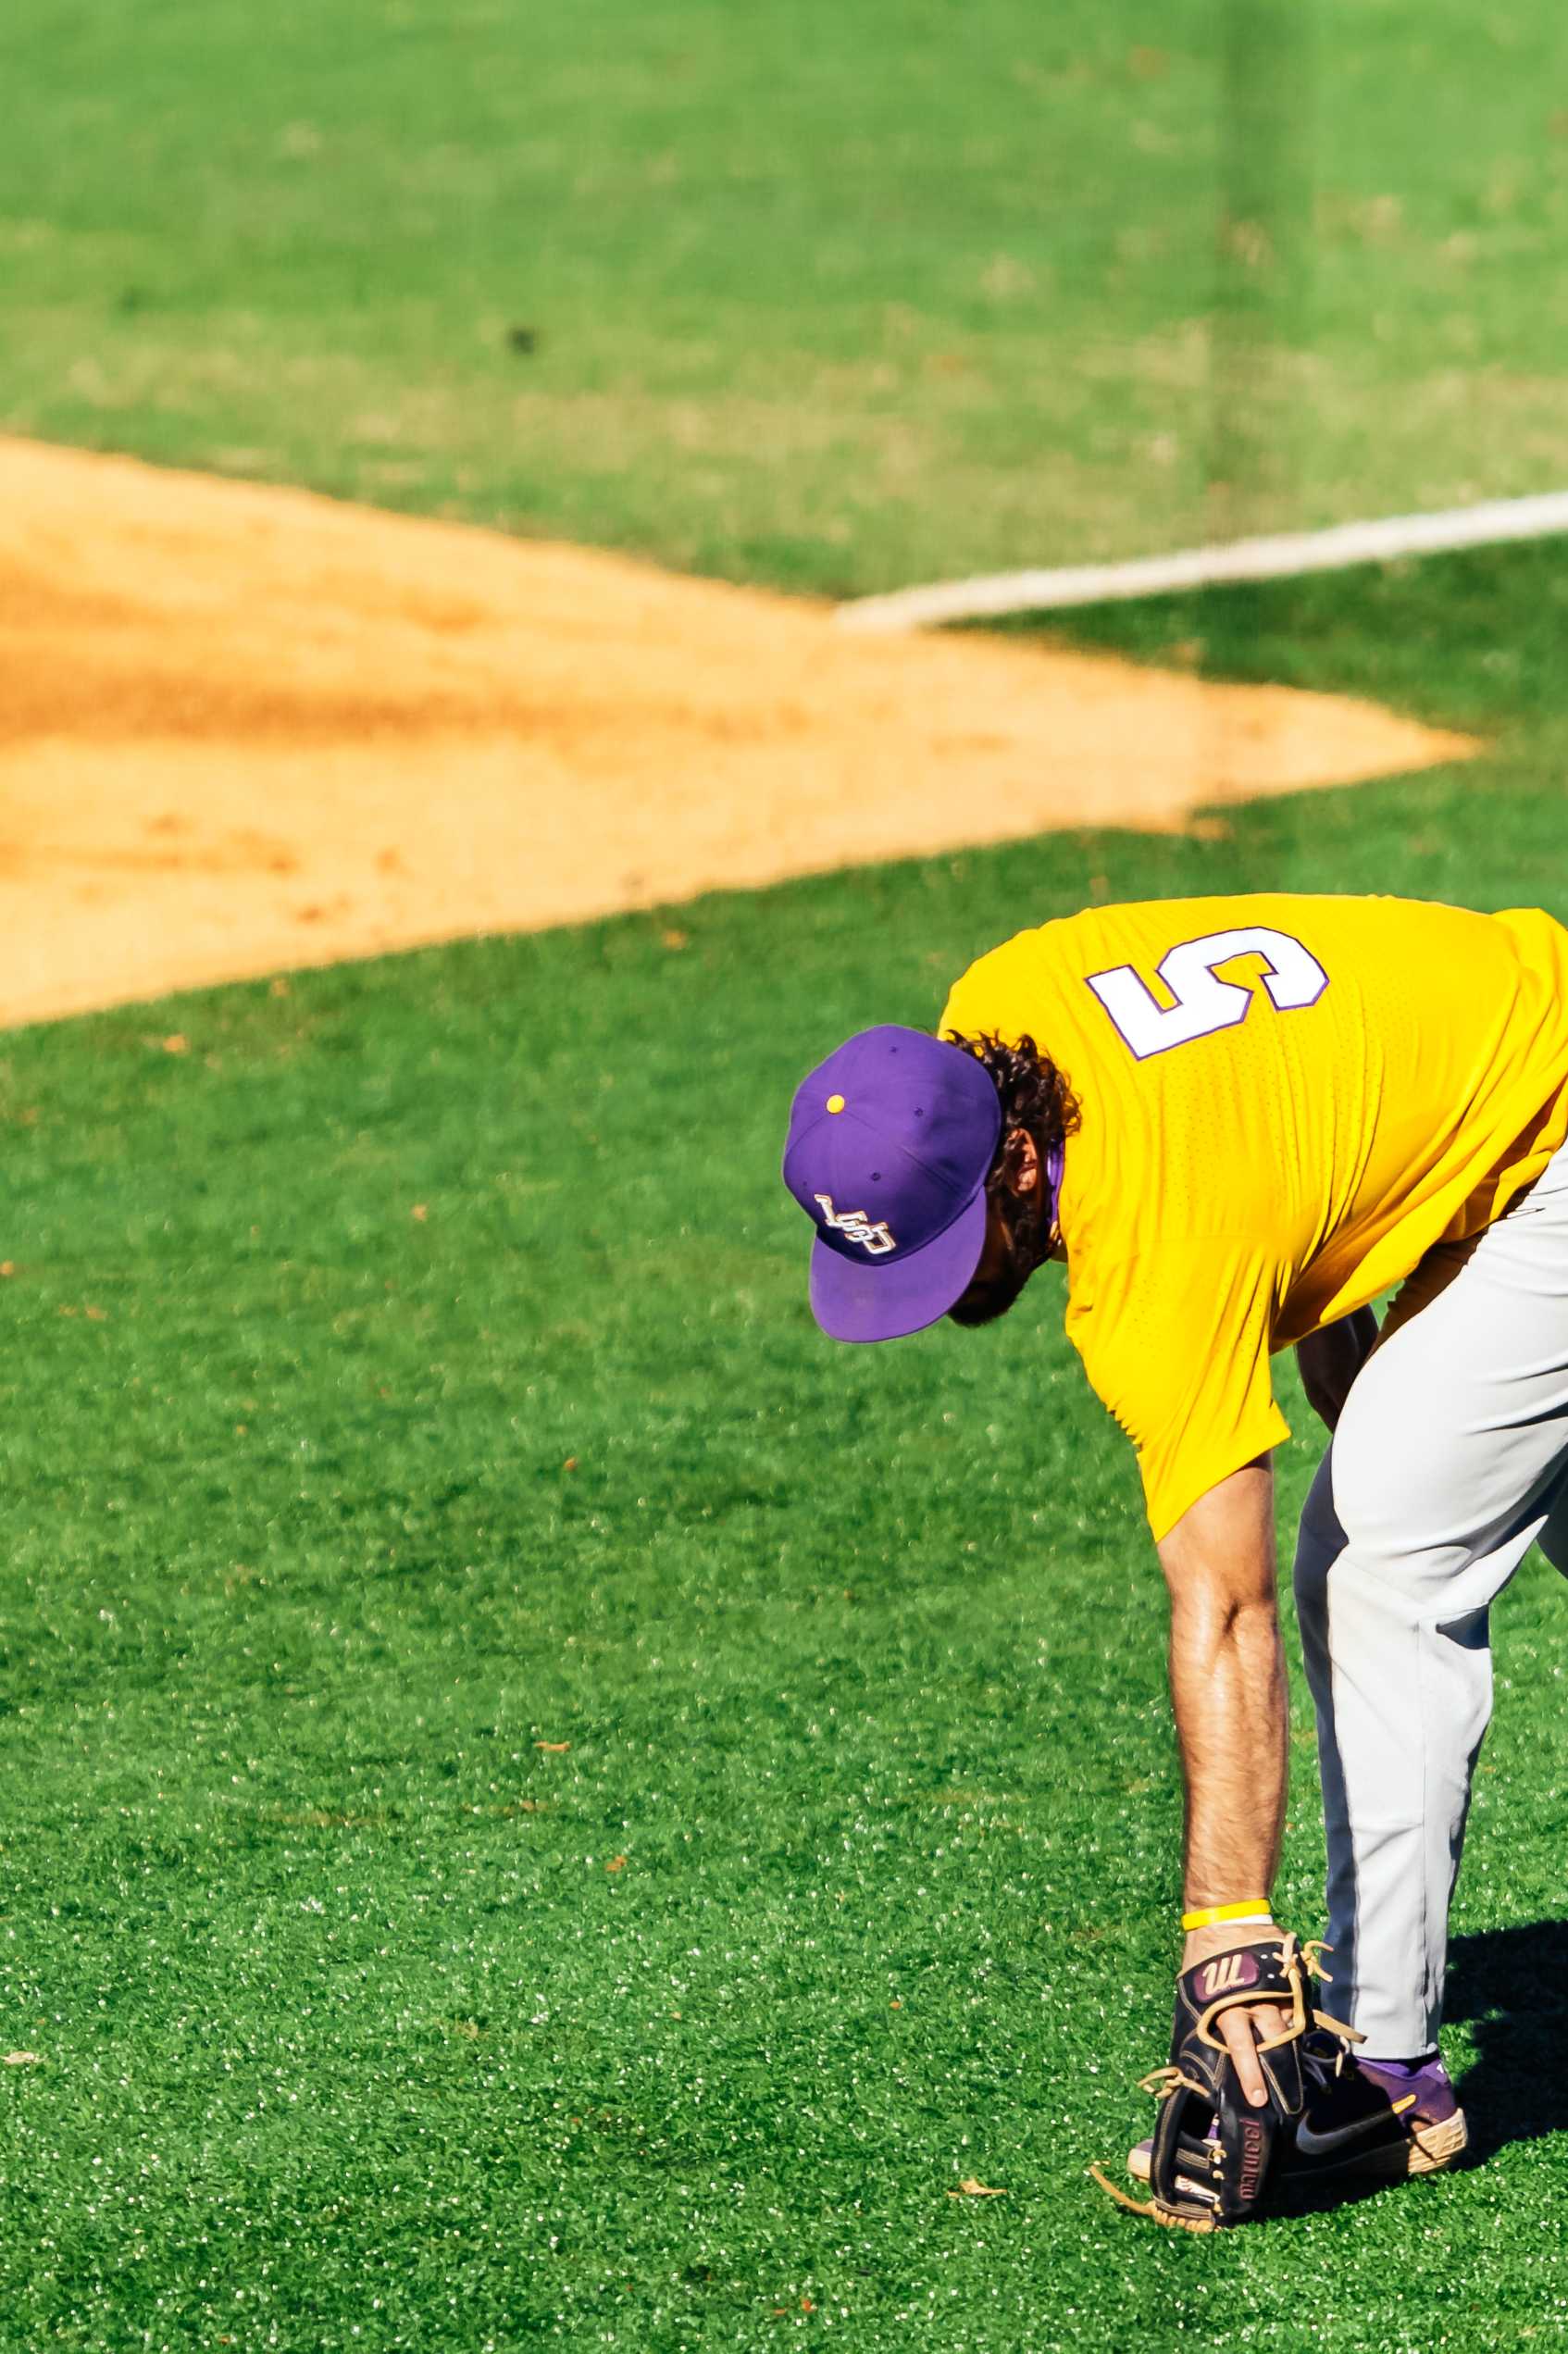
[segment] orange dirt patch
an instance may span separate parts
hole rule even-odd
[[[0,1020],[18,1021],[475,932],[542,927],[813,870],[1089,824],[1171,825],[1202,801],[1359,779],[1465,755],[1473,746],[1360,704],[1279,690],[1221,688],[1102,659],[964,638],[862,639],[837,629],[825,607],[665,574],[619,558],[16,442],[0,442]]]

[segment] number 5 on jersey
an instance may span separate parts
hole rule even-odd
[[[1296,1010],[1314,1004],[1328,985],[1328,975],[1296,938],[1266,927],[1244,927],[1202,936],[1173,946],[1155,969],[1174,1003],[1162,1005],[1135,967],[1126,964],[1086,978],[1133,1056],[1141,1060],[1242,1023],[1251,1007],[1256,990],[1251,985],[1219,979],[1213,967],[1242,955],[1257,955],[1263,962],[1262,984],[1277,1011]]]

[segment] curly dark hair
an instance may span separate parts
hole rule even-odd
[[[1053,1152],[1080,1124],[1080,1109],[1064,1075],[1027,1032],[1013,1044],[991,1033],[970,1037],[950,1032],[947,1038],[981,1064],[998,1090],[1002,1115],[1001,1135],[987,1182],[988,1191],[994,1192],[1002,1183],[1006,1138],[1010,1129],[1022,1128],[1032,1138],[1043,1167]]]
[[[1013,1304],[1051,1248],[1056,1206],[1048,1184],[1041,1184],[1032,1199],[1022,1198],[1017,1189],[1018,1156],[1015,1140],[1021,1130],[1032,1140],[1042,1171],[1049,1171],[1054,1152],[1079,1126],[1079,1106],[1064,1074],[1026,1033],[1012,1044],[992,1034],[969,1037],[949,1032],[949,1040],[973,1056],[985,1068],[998,1090],[1002,1116],[998,1144],[986,1180],[986,1192],[1000,1223],[1002,1246],[1002,1263],[982,1280],[977,1277],[949,1313],[954,1321],[966,1326],[992,1323]]]

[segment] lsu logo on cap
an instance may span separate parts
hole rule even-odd
[[[824,1225],[842,1233],[850,1239],[861,1244],[871,1255],[880,1255],[896,1248],[896,1239],[884,1221],[872,1224],[862,1210],[837,1213],[830,1195],[819,1192],[814,1197],[823,1212]]]

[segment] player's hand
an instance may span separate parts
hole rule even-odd
[[[1288,2009],[1272,2005],[1232,2008],[1222,2014],[1217,2030],[1233,2060],[1243,2092],[1253,2107],[1265,2105],[1267,2095],[1257,2050],[1259,2040],[1269,2041],[1289,2030],[1293,2016]],[[1256,1928],[1238,1930],[1223,1924],[1190,1933],[1186,1937],[1181,1963],[1183,1972],[1212,1956],[1232,1949],[1246,1938],[1260,1939],[1269,1933]]]
[[[1236,2065],[1238,2076],[1247,2099],[1254,2106],[1264,2106],[1267,2097],[1257,2049],[1259,2040],[1271,2041],[1290,2028],[1291,2013],[1279,2006],[1259,2006],[1245,2010],[1232,2009],[1219,2022],[1219,2032]]]

